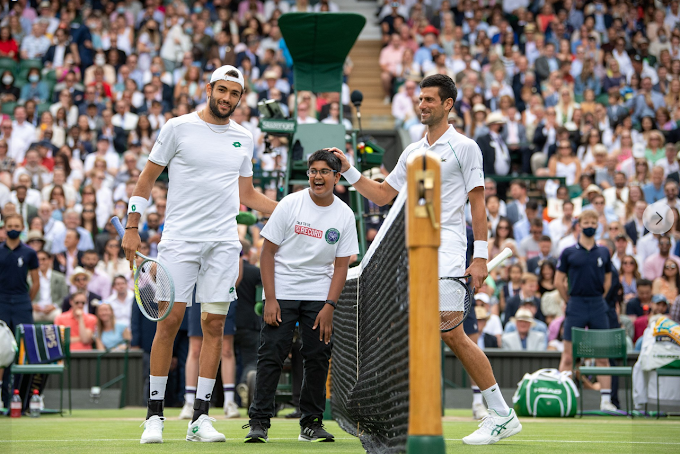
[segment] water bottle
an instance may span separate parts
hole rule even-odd
[[[10,417],[17,418],[21,417],[22,409],[22,401],[18,389],[15,389],[11,400],[10,407]]]
[[[41,400],[39,390],[35,389],[29,403],[30,415],[31,418],[36,418],[40,417],[41,411]]]

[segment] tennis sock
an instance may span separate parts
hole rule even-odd
[[[481,393],[486,401],[488,408],[494,410],[500,416],[506,416],[510,414],[510,409],[507,405],[500,391],[498,384],[497,383],[485,390],[482,390]]]
[[[224,399],[225,406],[228,402],[233,402],[234,398],[235,384],[231,383],[232,384],[227,384],[223,385]]]
[[[156,376],[150,375],[150,393],[149,400],[158,400],[163,401],[164,399],[168,376]]]
[[[196,398],[201,400],[210,402],[212,394],[216,380],[203,377],[199,376],[197,388],[196,393]]]
[[[602,389],[600,390],[601,396],[601,404],[607,403],[611,403],[611,389]]]
[[[185,402],[189,404],[194,405],[193,404],[195,400],[197,390],[195,386],[186,386],[185,389]]]
[[[473,398],[473,405],[482,404],[483,404],[482,394],[480,389],[476,386],[472,386]]]

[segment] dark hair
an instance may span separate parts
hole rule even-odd
[[[115,275],[112,281],[112,285],[115,285],[117,279],[123,279],[127,285],[127,279],[124,275],[120,274],[116,274],[118,275]]]
[[[521,188],[525,190],[527,190],[527,185],[525,181],[520,179],[516,179],[511,181],[510,185],[517,185]]]
[[[434,87],[438,87],[438,92],[443,104],[450,97],[455,104],[457,97],[457,89],[454,81],[449,76],[440,74],[434,74],[423,79],[420,84],[420,88]]]
[[[53,257],[53,256],[49,251],[42,249],[38,251],[37,250],[36,254],[41,254],[41,253],[46,255],[48,259],[52,259]]]
[[[81,236],[77,229],[67,229],[67,232],[74,232],[76,236],[77,239],[80,240]]]
[[[538,202],[535,200],[530,199],[530,200],[527,201],[525,209],[530,209],[536,211],[538,210]]]
[[[543,220],[539,218],[535,218],[531,220],[530,225],[530,226],[535,227],[543,227]]]
[[[97,251],[93,249],[90,249],[83,252],[83,256],[89,254],[93,254],[98,256],[98,252]]]
[[[645,286],[650,287],[652,286],[652,282],[650,280],[644,279],[638,279],[637,282],[637,287]]]
[[[308,167],[310,167],[314,162],[323,161],[327,163],[331,169],[337,171],[335,172],[340,172],[341,168],[341,163],[338,157],[328,150],[320,149],[311,154],[308,159]]]
[[[539,242],[552,242],[550,236],[546,235],[542,235],[540,238]]]

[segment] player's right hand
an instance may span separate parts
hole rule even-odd
[[[278,327],[280,322],[282,322],[281,315],[280,305],[276,299],[265,299],[264,316],[263,316],[265,323],[271,326]]]
[[[126,258],[130,264],[130,270],[132,270],[137,251],[141,243],[141,240],[137,229],[130,229],[126,230],[124,236],[122,240],[122,247],[124,251]]]
[[[347,171],[351,167],[349,162],[347,158],[344,153],[339,149],[335,147],[323,149],[332,152],[341,162],[341,171],[339,172],[343,173]]]

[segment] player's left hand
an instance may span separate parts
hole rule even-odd
[[[320,337],[319,339],[329,345],[333,328],[332,323],[334,309],[330,304],[325,304],[318,314],[315,321],[313,326],[313,330],[316,330],[318,326],[320,328],[319,333]]]
[[[483,284],[485,279],[488,275],[487,266],[487,260],[480,258],[475,258],[465,272],[465,275],[470,275],[472,279],[472,284],[475,289],[479,290]]]

